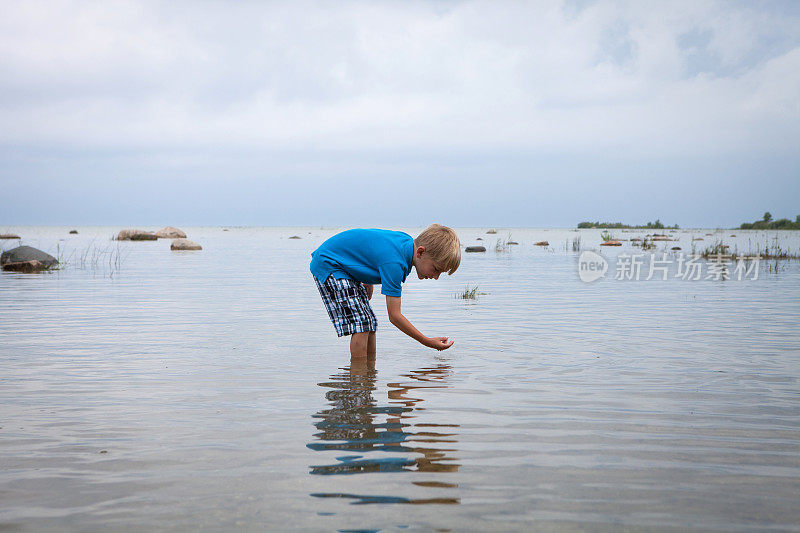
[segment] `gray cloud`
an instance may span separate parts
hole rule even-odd
[[[276,148],[320,145],[350,149],[373,146],[497,147],[588,151],[626,148],[648,153],[682,153],[698,146],[719,151],[795,149],[800,115],[796,103],[800,79],[800,16],[725,2],[600,2],[579,6],[544,1],[531,3],[494,2],[428,3],[262,3],[194,2],[13,3],[6,6],[0,36],[1,141],[8,143],[52,143],[110,146],[225,144]]]
[[[11,202],[0,214],[0,223],[159,223],[167,216],[175,223],[424,225],[432,218],[454,224],[571,225],[582,219],[616,219],[640,223],[651,217],[682,224],[738,224],[768,210],[793,217],[800,179],[800,4],[793,1],[562,1],[362,2],[53,2],[7,2],[0,23],[0,189]]]

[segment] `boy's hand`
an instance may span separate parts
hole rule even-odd
[[[429,342],[425,342],[426,346],[433,348],[440,351],[447,349],[453,345],[454,341],[448,341],[448,337],[437,337],[433,338],[428,338]]]
[[[363,283],[364,286],[366,290],[368,298],[370,301],[373,295],[374,285],[370,284]]]
[[[430,338],[425,336],[418,330],[405,318],[401,312],[401,298],[386,295],[387,309],[390,322],[394,325],[401,331],[413,338],[425,346],[441,351],[447,349],[453,345],[454,341],[448,341],[448,337],[438,337]]]

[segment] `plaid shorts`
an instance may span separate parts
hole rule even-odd
[[[372,332],[377,330],[377,319],[369,303],[366,290],[362,283],[347,278],[337,279],[330,275],[323,284],[314,278],[327,310],[339,337],[359,332]]]

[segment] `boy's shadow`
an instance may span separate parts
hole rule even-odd
[[[458,471],[457,458],[451,456],[455,449],[457,424],[435,423],[413,423],[423,409],[416,406],[424,399],[416,397],[421,389],[448,388],[447,379],[452,373],[452,366],[444,364],[418,369],[402,375],[410,381],[388,383],[388,402],[380,406],[373,396],[376,386],[377,374],[373,360],[352,360],[351,365],[330,376],[330,380],[318,385],[327,389],[325,396],[331,406],[314,414],[317,440],[306,445],[314,451],[341,450],[351,454],[336,457],[337,464],[312,465],[310,473],[314,475],[338,475],[389,472],[418,472],[441,473]],[[338,494],[312,494],[318,497],[354,498],[356,503],[459,503],[458,498],[439,498],[419,500],[386,496],[363,496]],[[458,484],[431,480],[420,480],[411,482],[421,487],[455,488]]]

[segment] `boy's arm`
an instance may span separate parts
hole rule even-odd
[[[373,295],[374,286],[372,284],[362,283],[365,288],[366,292],[367,292],[368,300],[372,300],[371,299]]]
[[[387,309],[390,322],[401,331],[426,346],[439,350],[443,350],[448,348],[453,345],[454,341],[448,341],[448,337],[437,337],[431,338],[427,337],[414,327],[410,322],[401,312],[401,297],[386,296]]]

